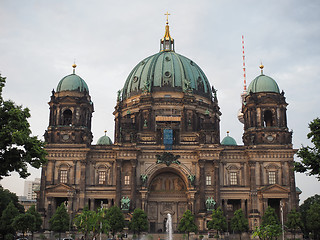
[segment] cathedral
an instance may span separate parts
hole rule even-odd
[[[44,229],[49,229],[49,220],[61,203],[66,203],[69,214],[73,217],[87,205],[91,211],[101,207],[108,208],[114,205],[119,206],[128,221],[134,209],[141,208],[147,213],[150,233],[164,232],[168,212],[172,215],[173,230],[177,232],[177,225],[184,212],[189,209],[194,215],[200,232],[208,231],[207,223],[211,218],[213,208],[221,207],[228,221],[232,218],[235,211],[241,208],[248,219],[251,230],[260,225],[262,216],[268,206],[273,207],[278,215],[282,213],[285,220],[289,211],[298,206],[300,190],[296,188],[293,167],[295,150],[292,145],[292,132],[288,131],[286,115],[287,103],[275,80],[263,74],[263,66],[261,65],[261,74],[252,81],[242,96],[242,108],[239,114],[239,120],[244,124],[243,145],[238,145],[229,134],[220,141],[220,111],[216,91],[200,67],[192,60],[175,52],[174,41],[170,34],[168,20],[167,20],[164,37],[160,40],[160,51],[140,61],[129,74],[122,88],[117,95],[117,102],[113,113],[115,125],[114,144],[107,135],[100,137],[96,144],[92,143],[91,121],[94,108],[87,83],[75,71],[76,65],[73,65],[73,73],[62,78],[53,92],[49,104],[50,109],[49,124],[45,136],[48,163],[42,168],[38,207],[44,218]]]

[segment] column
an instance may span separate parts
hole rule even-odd
[[[205,160],[199,160],[200,174],[199,178],[199,182],[200,200],[200,209],[198,210],[205,210],[205,168]]]
[[[136,185],[137,185],[136,182],[137,181],[136,176],[136,171],[137,161],[136,159],[132,159],[131,162],[131,185],[130,202],[130,209],[135,209],[136,207],[136,190],[137,192]]]
[[[260,186],[263,186],[264,184],[264,175],[263,166],[263,162],[260,162]]]
[[[118,159],[116,161],[116,194],[115,205],[120,207],[121,191],[121,179],[122,175],[121,177],[122,160]]]
[[[219,168],[219,160],[216,160],[214,163],[214,182],[215,190],[215,194],[214,198],[218,206],[221,206],[220,193],[220,185]]]
[[[85,199],[86,177],[86,160],[81,160],[80,163],[80,170],[81,174],[80,181],[80,188],[79,199],[80,197],[79,208],[82,209],[83,209],[86,204]]]

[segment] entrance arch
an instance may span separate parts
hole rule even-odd
[[[188,208],[188,196],[187,192],[188,190],[187,183],[181,175],[176,169],[170,168],[162,168],[157,171],[154,175],[149,184],[148,190],[147,209],[147,213],[150,224],[150,228],[149,228],[151,232],[165,232],[165,223],[168,213],[172,215],[173,231],[177,230],[178,223],[181,218],[183,214]]]

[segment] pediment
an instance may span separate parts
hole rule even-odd
[[[76,189],[65,184],[61,183],[59,183],[59,184],[47,187],[46,190],[48,192],[66,192],[66,193],[71,191],[74,192],[76,191]]]
[[[277,184],[274,184],[263,188],[258,191],[263,194],[272,193],[289,193],[290,191],[290,190]]]

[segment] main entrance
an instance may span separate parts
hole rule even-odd
[[[188,206],[187,195],[186,193],[187,189],[186,184],[183,180],[177,173],[173,172],[167,171],[158,174],[152,181],[149,188],[148,201],[147,209],[148,219],[150,223],[150,232],[157,232],[159,233],[167,231],[165,226],[167,218],[167,214],[170,213],[172,217],[173,231],[177,231],[177,225],[183,214],[187,210]]]

